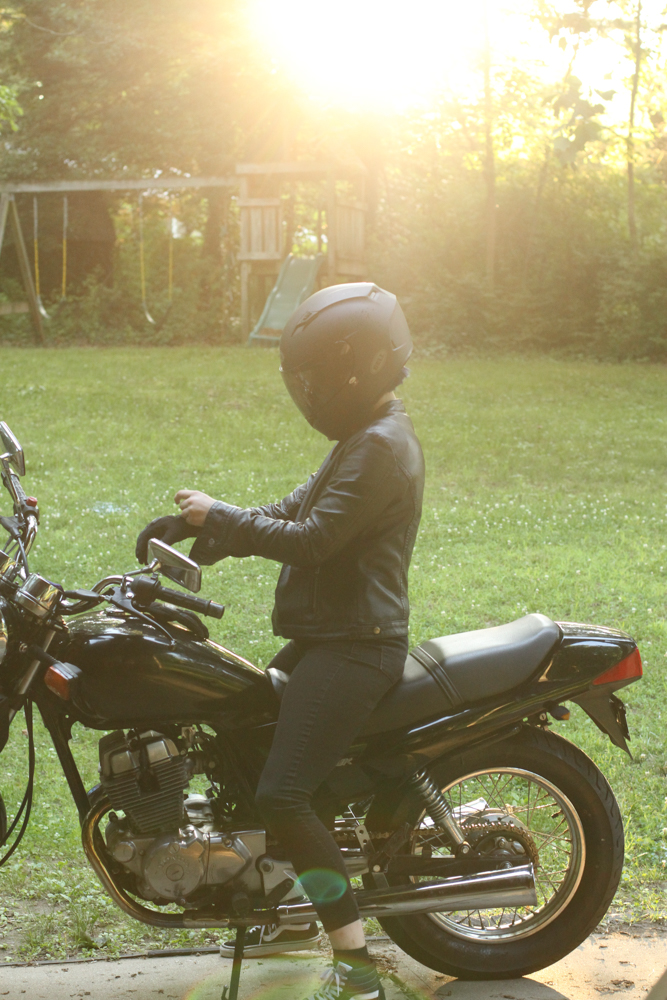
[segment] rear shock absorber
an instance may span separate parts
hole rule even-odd
[[[440,826],[446,833],[453,845],[455,854],[464,855],[470,852],[470,846],[465,838],[449,804],[436,784],[426,771],[422,771],[410,777],[410,784],[420,797],[424,804],[429,815],[436,825]]]

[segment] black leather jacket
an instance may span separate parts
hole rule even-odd
[[[424,462],[421,447],[402,402],[395,399],[377,411],[372,422],[335,446],[318,471],[281,502],[247,510],[218,501],[212,506],[190,556],[204,566],[230,555],[240,557],[253,554],[283,562],[276,590],[273,632],[286,638],[317,639],[361,638],[380,639],[407,634],[409,614],[408,570],[421,515],[424,480]]]

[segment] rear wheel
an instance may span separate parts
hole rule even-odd
[[[5,839],[7,835],[7,818],[5,805],[1,794],[0,796],[0,847],[4,844]]]
[[[612,792],[603,775],[582,751],[554,734],[526,727],[518,736],[507,741],[434,766],[429,772],[442,790],[466,832],[467,839],[484,856],[534,864],[538,904],[534,907],[414,915],[383,920],[382,925],[396,944],[427,967],[464,979],[516,978],[550,965],[577,947],[598,924],[611,903],[621,875],[624,842],[621,816]],[[416,794],[407,791],[402,800],[375,804],[366,821],[370,830],[393,829],[408,819],[414,828],[408,849],[415,854],[447,855],[451,852],[441,832],[426,815]]]

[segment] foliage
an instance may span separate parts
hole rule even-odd
[[[475,64],[456,92],[441,94],[430,108],[375,118],[313,103],[265,58],[250,29],[243,0],[168,0],[158,5],[147,0],[11,0],[0,20],[4,106],[16,132],[7,131],[0,170],[2,179],[157,177],[167,191],[170,176],[230,174],[239,160],[330,159],[367,165],[368,277],[398,291],[418,337],[443,350],[535,350],[618,359],[667,357],[664,260],[667,256],[666,120],[664,25],[642,13],[638,0],[596,3],[591,0],[533,0],[527,11],[563,59],[559,78],[549,79],[530,57],[507,59],[490,36],[488,74]],[[179,242],[175,302],[168,321],[158,331],[144,323],[137,283],[136,232],[129,232],[130,200],[113,197],[109,202],[117,233],[114,285],[91,281],[71,291],[72,303],[60,310],[46,333],[50,343],[165,343],[237,339],[239,313],[236,205],[229,195],[209,192],[179,202],[187,218],[187,239]],[[148,200],[149,308],[165,313],[165,198],[156,194]],[[317,208],[325,192],[305,184],[295,202],[286,198],[285,242],[293,232],[301,250],[316,247]],[[615,45],[622,78],[593,90],[580,67],[585,53],[606,45]],[[30,338],[25,317],[2,317],[0,335],[5,344]],[[17,296],[3,277],[2,292]]]
[[[42,294],[50,319],[43,324],[46,341],[50,347],[76,343],[93,345],[124,344],[179,344],[197,341],[210,343],[235,342],[239,339],[238,309],[239,283],[233,255],[237,233],[237,216],[229,212],[215,258],[204,252],[204,234],[207,216],[207,201],[198,194],[177,198],[151,196],[143,200],[147,307],[156,324],[149,323],[142,307],[138,213],[137,201],[118,198],[112,203],[116,234],[112,282],[95,270],[83,281],[68,281],[66,301],[60,299],[60,275],[56,269],[58,282],[51,294]],[[25,344],[34,340],[28,315],[3,316],[0,334],[4,343]],[[0,296],[7,302],[26,298],[18,279],[0,277]],[[48,238],[40,241],[42,264],[47,250],[61,268],[61,248]],[[171,304],[169,300],[169,253],[173,254],[173,283]]]
[[[466,170],[467,147],[450,123],[448,108],[439,117],[411,123],[410,135],[395,136],[372,253],[374,278],[400,294],[416,332],[449,349],[556,350],[618,359],[632,357],[659,359],[667,358],[666,239],[667,194],[659,175],[646,167],[638,193],[638,211],[643,237],[636,252],[630,245],[625,217],[626,179],[610,164],[583,161],[575,170],[562,166],[553,156],[545,159],[500,157],[497,164],[497,272],[495,289],[487,287],[483,270],[482,179]]]
[[[15,0],[11,6],[12,30],[0,34],[5,72],[18,88],[25,112],[17,142],[6,147],[1,170],[6,178],[116,176],[124,171],[149,171],[149,177],[167,171],[213,175],[230,171],[248,133],[247,121],[261,119],[273,89],[270,75],[251,48],[243,24],[243,5],[237,0],[192,0],[186,6],[177,0],[165,0],[157,6],[149,0],[67,0]]]
[[[436,360],[417,357],[403,393],[426,452],[427,478],[424,513],[411,570],[411,640],[495,625],[537,610],[560,620],[588,621],[626,629],[639,640],[646,677],[622,692],[629,709],[633,761],[616,749],[579,710],[555,728],[592,755],[612,784],[625,817],[628,849],[624,883],[612,912],[619,918],[665,918],[664,895],[655,901],[667,864],[664,725],[667,642],[664,595],[667,572],[664,435],[667,418],[667,374],[662,367],[520,360]],[[232,348],[221,351],[199,346],[174,349],[71,349],[55,352],[2,349],[0,360],[7,377],[2,413],[24,445],[27,464],[26,489],[38,496],[43,519],[32,568],[68,587],[88,586],[108,573],[133,568],[135,534],[151,517],[170,510],[175,489],[190,485],[246,506],[282,497],[319,465],[329,445],[305,424],[282,387],[275,353]],[[93,946],[107,954],[203,939],[188,932],[170,936],[129,921],[112,906],[81,857],[77,816],[45,730],[37,726],[36,806],[25,842],[8,867],[1,870],[0,932],[8,955],[58,955]],[[223,622],[208,621],[215,639],[264,666],[283,643],[269,629],[277,564],[250,557],[205,568],[202,593],[227,605]],[[18,719],[0,763],[0,788],[11,812],[20,800],[25,780],[26,739]],[[97,734],[74,727],[73,749],[88,788],[97,782]]]
[[[12,131],[16,131],[18,127],[17,121],[23,112],[16,96],[16,89],[6,85],[0,85],[0,124],[8,125]]]

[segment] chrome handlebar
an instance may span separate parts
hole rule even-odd
[[[2,468],[2,480],[12,499],[16,513],[23,512],[23,523],[20,542],[23,548],[24,554],[27,556],[33,546],[37,536],[38,528],[38,520],[34,514],[25,515],[26,507],[26,496],[17,473],[11,468],[8,456],[1,456],[0,461]],[[20,571],[20,575],[24,577],[27,572],[27,567],[23,567]]]
[[[37,536],[38,528],[37,518],[33,515],[29,515],[27,519],[27,524],[25,536],[23,542],[24,550],[27,556],[31,549]]]

